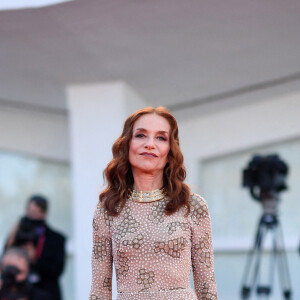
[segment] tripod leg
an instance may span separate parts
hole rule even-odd
[[[246,265],[243,277],[243,281],[241,294],[241,298],[242,300],[246,300],[250,298],[252,289],[254,286],[256,282],[259,270],[260,261],[261,257],[261,251],[263,236],[264,235],[265,227],[263,223],[262,224],[262,219],[261,217],[257,230],[253,249],[250,250],[248,254]],[[251,274],[253,262],[254,259],[256,261],[255,262],[252,279]]]
[[[276,263],[277,255],[277,239],[276,232],[277,234],[276,227],[278,225],[274,224],[269,228],[271,230],[273,235],[272,238],[272,250],[270,255],[269,272],[269,284],[260,287],[260,293],[266,295],[267,299],[272,293],[273,286],[274,280],[274,276],[275,272],[274,271]]]
[[[261,234],[259,243],[257,251],[257,255],[255,264],[254,269],[254,271],[252,279],[252,288],[259,285],[260,279],[259,277],[260,273],[260,269],[262,254],[262,246],[264,237],[266,232],[266,228],[264,224],[262,224],[261,227]]]
[[[266,234],[268,231],[272,231],[273,235],[273,250],[271,253],[269,261],[269,266],[268,279],[267,283],[262,284],[258,278],[257,283],[257,293],[259,297],[259,299],[269,299],[270,296],[272,292],[273,283],[274,275],[274,268],[276,259],[275,246],[276,236],[275,238],[275,233],[273,230],[273,226],[266,224]]]
[[[290,276],[288,268],[288,265],[286,253],[284,246],[282,229],[279,222],[277,230],[277,250],[279,261],[278,259],[279,265],[278,264],[279,270],[279,272],[280,282],[283,294],[284,299],[292,299],[291,283]]]

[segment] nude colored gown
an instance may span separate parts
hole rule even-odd
[[[218,300],[214,271],[211,225],[207,204],[204,199],[195,193],[190,196],[191,212],[186,218],[184,208],[169,216],[165,216],[164,209],[168,198],[149,203],[140,203],[128,200],[124,208],[118,217],[112,217],[108,215],[102,206],[98,204],[94,213],[93,226],[92,280],[89,300],[112,300],[111,288],[112,276],[112,261],[114,261],[117,280],[117,300]],[[193,272],[195,292],[190,286],[190,275],[191,269]]]

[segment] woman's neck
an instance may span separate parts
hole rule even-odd
[[[133,172],[134,182],[133,188],[138,191],[151,191],[153,190],[162,188],[163,184],[163,174],[157,174],[137,173]]]

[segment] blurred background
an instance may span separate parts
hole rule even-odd
[[[91,222],[99,191],[103,188],[102,171],[111,158],[111,145],[120,133],[126,116],[137,109],[147,106],[165,106],[177,117],[181,144],[188,174],[187,183],[207,200],[211,213],[215,254],[215,271],[220,300],[239,300],[247,252],[253,245],[256,228],[263,210],[261,203],[252,199],[248,189],[242,187],[242,172],[254,154],[268,155],[276,152],[288,165],[287,190],[280,194],[279,215],[282,225],[294,299],[300,299],[299,247],[300,229],[300,122],[300,4],[298,0],[247,1],[225,0],[197,1],[161,0],[157,1],[107,0],[40,1],[2,1],[0,6],[0,245],[2,249],[10,229],[23,214],[27,199],[32,193],[40,193],[48,197],[50,202],[49,223],[67,236],[67,264],[61,281],[65,300],[87,300],[91,278]],[[279,279],[276,273],[272,299],[282,299]],[[265,248],[265,256],[269,256],[269,249]]]

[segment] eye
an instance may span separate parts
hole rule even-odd
[[[142,133],[139,133],[134,136],[137,138],[142,138],[146,136]]]
[[[163,136],[158,136],[157,139],[161,141],[167,141],[167,138]]]

